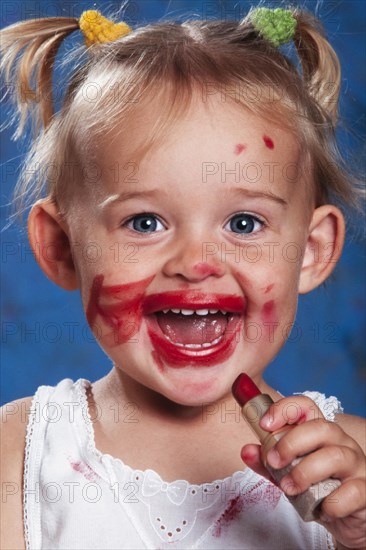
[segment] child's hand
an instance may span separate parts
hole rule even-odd
[[[366,457],[358,443],[341,428],[339,423],[360,440],[365,435],[365,423],[358,418],[341,415],[337,416],[337,423],[326,420],[317,406],[311,399],[303,396],[296,396],[282,399],[274,403],[260,422],[261,427],[271,432],[280,430],[287,424],[297,424],[294,428],[288,431],[270,451],[267,456],[268,464],[277,469],[288,465],[297,457],[311,453],[292,469],[291,473],[282,478],[280,486],[287,495],[294,495],[306,491],[311,485],[330,477],[341,479],[341,486],[323,501],[320,521],[339,543],[348,548],[366,548]],[[249,444],[242,448],[241,456],[245,463],[256,472],[273,481],[263,465],[260,453],[260,445]],[[359,429],[354,430],[354,422]]]

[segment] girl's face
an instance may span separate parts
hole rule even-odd
[[[183,120],[177,122],[138,163],[133,159],[140,134],[145,133],[153,123],[154,107],[146,114],[145,123],[105,141],[97,150],[100,177],[92,193],[77,204],[70,230],[73,252],[87,318],[100,344],[119,369],[143,385],[180,404],[193,405],[217,400],[228,394],[235,377],[244,370],[258,381],[264,369],[277,353],[287,338],[295,315],[299,281],[312,211],[312,199],[309,187],[299,172],[299,149],[292,135],[234,105],[224,102],[219,94],[206,103],[197,98]]]

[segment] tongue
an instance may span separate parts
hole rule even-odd
[[[214,314],[209,314],[206,316],[199,316],[195,314],[188,316],[181,314],[177,314],[170,312],[165,313],[157,312],[156,317],[159,325],[163,333],[176,343],[189,344],[198,344],[209,343],[216,339],[220,336],[224,334],[227,326],[227,321],[226,316],[220,313]]]

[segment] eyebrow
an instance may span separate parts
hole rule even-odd
[[[168,192],[162,189],[151,189],[153,190],[139,191],[128,191],[122,192],[118,194],[112,195],[108,197],[100,203],[98,204],[98,208],[103,209],[112,206],[117,203],[124,202],[131,199],[143,197],[141,198],[155,198],[161,195],[168,196]]]
[[[237,188],[228,189],[228,193],[232,192],[233,194],[238,195],[242,195],[246,197],[263,198],[271,200],[276,202],[285,207],[288,207],[288,202],[284,199],[270,192],[254,191],[240,187],[235,187]]]
[[[162,195],[167,196],[168,192],[162,189],[151,189],[153,190],[139,191],[127,191],[117,194],[109,196],[98,205],[98,208],[102,209],[110,207],[121,202],[136,198],[155,198]],[[287,207],[288,205],[287,201],[280,197],[270,192],[254,191],[239,187],[227,189],[227,193],[237,195],[244,195],[245,197],[262,198],[268,199],[276,202],[283,206]]]

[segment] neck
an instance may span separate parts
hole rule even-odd
[[[175,403],[159,393],[141,384],[115,367],[105,377],[98,382],[99,386],[98,390],[102,393],[104,402],[108,400],[117,403],[132,403],[136,408],[136,416],[164,421],[166,423],[182,424],[186,428],[201,425],[208,425],[216,423],[238,423],[240,419],[240,410],[235,400],[230,392],[215,403],[201,403],[194,406]]]

